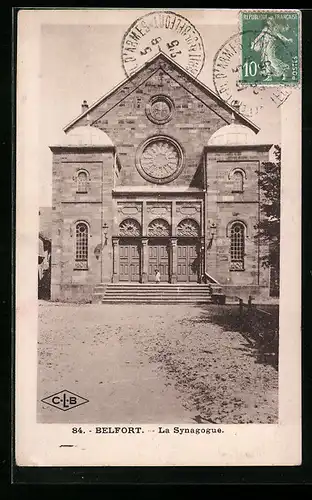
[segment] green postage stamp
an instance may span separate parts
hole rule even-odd
[[[257,11],[241,12],[242,40],[241,46],[242,50],[242,55],[241,82],[246,84],[275,85],[273,84],[291,85],[295,85],[299,83],[300,79],[300,51],[299,42],[300,12],[274,11],[265,12]]]

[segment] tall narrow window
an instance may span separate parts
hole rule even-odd
[[[87,224],[83,222],[79,222],[76,226],[76,243],[75,268],[80,269],[87,269],[88,265],[88,228]]]
[[[87,187],[88,177],[86,172],[82,171],[78,173],[77,178],[77,192],[80,193],[87,193]]]
[[[244,270],[244,265],[245,243],[245,229],[244,225],[240,222],[236,222],[232,224],[230,232],[230,255],[231,261],[230,266],[230,270]]]
[[[243,173],[239,171],[235,171],[233,174],[232,179],[233,184],[232,191],[235,192],[243,192],[243,188],[244,182]]]

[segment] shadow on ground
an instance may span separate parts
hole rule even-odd
[[[245,346],[237,349],[243,349],[250,352],[250,356],[255,357],[257,363],[266,364],[271,366],[277,370],[278,368],[278,350],[279,328],[279,305],[252,306],[250,310],[245,304],[241,313],[239,305],[218,305],[214,306],[208,305],[202,306],[203,312],[202,316],[197,319],[191,321],[201,323],[214,323],[221,327],[226,331],[235,331],[240,333],[245,341]]]

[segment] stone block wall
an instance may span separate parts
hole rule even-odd
[[[201,237],[205,238],[205,267],[211,276],[227,287],[261,287],[265,290],[268,285],[268,273],[260,264],[260,256],[264,251],[255,240],[255,226],[260,216],[260,196],[257,173],[262,161],[268,160],[268,146],[230,147],[207,146],[210,137],[219,128],[231,122],[231,110],[211,92],[192,79],[177,67],[172,67],[166,58],[159,57],[118,87],[113,92],[89,109],[88,116],[84,115],[67,127],[67,131],[76,126],[91,125],[99,128],[108,134],[114,145],[114,149],[53,147],[52,270],[52,300],[90,300],[93,288],[98,282],[109,283],[112,279],[117,262],[113,257],[113,236],[115,247],[120,222],[127,217],[133,217],[140,223],[145,237],[149,222],[158,216],[164,218],[171,224],[174,237],[178,223],[184,218],[194,218],[201,226]],[[178,142],[183,152],[183,168],[179,176],[163,187],[167,190],[162,192],[158,186],[143,178],[136,167],[138,149],[142,143],[153,136],[168,136]],[[243,222],[246,228],[244,271],[230,271],[230,249],[229,224],[236,220]],[[89,258],[87,270],[75,269],[75,224],[79,221],[87,222],[89,230]],[[163,94],[173,102],[172,117],[168,122],[160,125],[150,120],[147,110],[151,97]],[[77,193],[76,177],[80,169],[88,172],[88,193]],[[244,192],[233,191],[233,179],[230,174],[238,167],[244,174]],[[238,117],[238,122],[247,125],[242,117]]]
[[[206,268],[211,276],[227,287],[229,292],[233,289],[242,293],[243,288],[253,290],[253,294],[261,286],[261,294],[268,292],[269,279],[268,272],[261,264],[261,255],[266,251],[255,237],[256,233],[255,226],[261,217],[260,204],[260,192],[258,178],[258,174],[262,161],[268,161],[269,146],[229,147],[211,147],[206,148],[207,195],[206,210],[206,244],[208,248],[206,258]],[[245,227],[245,247],[244,270],[231,270],[230,245],[230,230],[231,224],[236,221],[242,222]],[[243,174],[243,192],[237,192],[231,173],[237,169]]]
[[[113,225],[112,202],[112,184],[114,151],[92,151],[80,149],[75,150],[63,148],[55,148],[53,152],[52,243],[52,300],[70,300],[89,302],[91,298],[94,285],[100,281],[107,282],[111,280],[112,272],[111,266],[112,252],[112,229]],[[78,269],[75,259],[76,239],[76,226],[77,222],[85,222],[88,227],[88,269]],[[87,171],[89,176],[87,193],[77,193],[76,174],[81,169]],[[103,227],[106,222],[107,228],[107,233],[105,238]]]
[[[75,126],[90,124],[99,128],[108,134],[116,148],[118,158],[121,168],[119,177],[116,181],[117,185],[128,186],[153,186],[148,180],[143,179],[136,168],[136,154],[140,145],[150,137],[162,135],[171,137],[179,143],[183,151],[183,168],[181,174],[169,184],[173,186],[186,186],[203,187],[203,181],[202,157],[203,149],[212,134],[221,127],[231,122],[231,115],[229,111],[220,107],[220,102],[191,81],[186,75],[174,68],[168,66],[168,62],[160,60],[143,69],[141,73],[133,77],[97,106],[89,110],[88,123],[85,116],[76,122]],[[148,117],[147,106],[153,96],[164,95],[170,98],[173,104],[172,118],[166,123],[161,125],[154,123]]]

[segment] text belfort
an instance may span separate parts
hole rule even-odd
[[[182,427],[176,426],[172,428],[164,427],[160,427],[151,432],[155,432],[159,434],[177,434],[181,435],[186,434],[220,434],[224,432],[220,427]],[[95,427],[95,434],[141,434],[145,432],[142,427],[125,426],[123,427],[113,426],[115,427]]]

